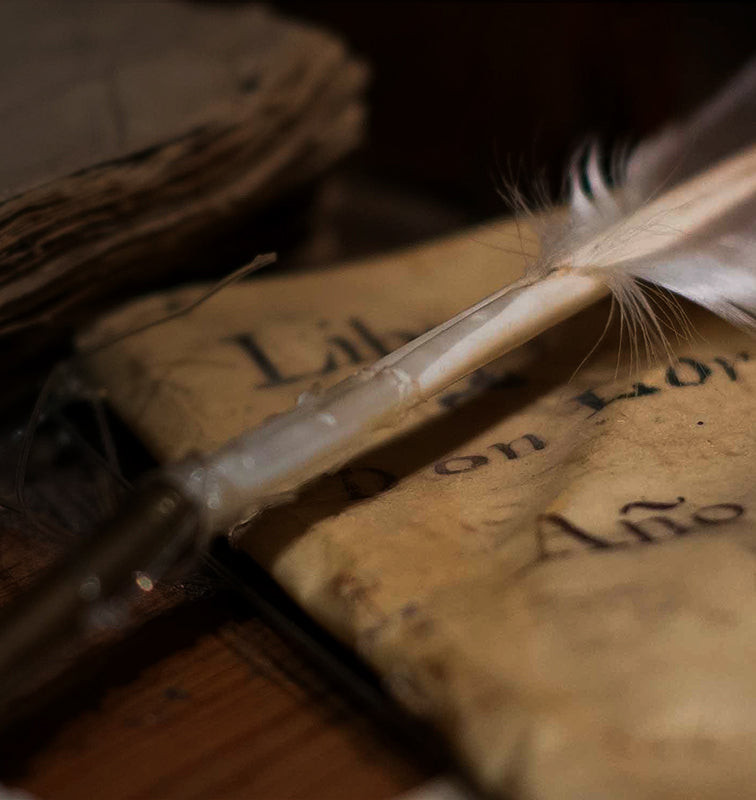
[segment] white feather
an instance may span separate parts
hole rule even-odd
[[[684,122],[641,144],[622,169],[615,164],[613,178],[626,177],[617,189],[602,170],[600,151],[594,146],[584,158],[574,159],[569,172],[570,212],[566,227],[548,219],[542,255],[515,284],[504,288],[311,401],[230,442],[207,459],[175,465],[167,474],[202,506],[208,531],[223,529],[286,497],[310,480],[352,458],[375,441],[376,431],[389,431],[408,409],[612,291],[628,324],[648,346],[652,337],[662,338],[662,328],[639,281],[680,294],[753,331],[756,308],[756,255],[754,241],[756,201],[756,65],[753,61],[729,87]]]
[[[625,181],[614,191],[601,169],[599,148],[592,147],[581,169],[581,158],[574,159],[569,174],[570,204],[570,226],[542,257],[546,265],[595,271],[615,294],[624,312],[645,330],[660,331],[650,306],[636,280],[642,280],[683,296],[746,329],[756,332],[756,155],[752,147],[756,141],[756,63],[754,59],[719,94],[687,119],[638,145],[621,171]]]

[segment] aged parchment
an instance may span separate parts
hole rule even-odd
[[[263,562],[300,603],[380,671],[391,691],[410,708],[433,721],[483,787],[499,795],[545,800],[750,797],[756,784],[756,577],[754,509],[753,341],[705,313],[690,309],[698,334],[691,341],[673,341],[675,363],[632,364],[626,337],[620,355],[614,332],[582,363],[601,335],[610,306],[606,303],[586,312],[463,382],[416,412],[398,435],[237,534],[237,543]],[[309,275],[263,277],[218,295],[192,313],[102,350],[87,361],[92,378],[104,385],[117,409],[161,460],[207,449],[293,403],[302,392],[328,385],[515,277],[522,266],[516,229],[505,222],[389,257]],[[99,324],[82,343],[85,347],[183,305],[200,291],[188,288],[132,304]]]

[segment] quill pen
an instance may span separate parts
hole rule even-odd
[[[253,517],[260,510],[289,498],[304,484],[338,467],[388,434],[412,407],[611,292],[632,338],[649,349],[664,338],[662,325],[644,288],[644,283],[684,296],[745,329],[756,332],[756,60],[724,90],[689,119],[640,144],[624,164],[616,161],[606,175],[597,147],[575,159],[569,173],[570,202],[566,221],[535,220],[542,243],[541,254],[516,281],[315,398],[306,396],[298,406],[230,442],[215,453],[167,467],[136,492],[121,515],[7,610],[0,621],[0,672],[4,677],[86,619],[106,615],[112,600],[145,574],[154,578],[183,555],[207,543],[209,538]],[[679,313],[670,299],[671,315]]]

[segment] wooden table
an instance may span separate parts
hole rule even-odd
[[[298,651],[253,612],[240,619],[238,606],[222,594],[187,603],[150,621],[125,640],[109,647],[97,664],[96,674],[56,701],[24,729],[14,731],[3,756],[3,779],[6,785],[21,788],[44,800],[145,800],[330,798],[383,800],[423,782],[432,771],[395,742],[303,659]]]

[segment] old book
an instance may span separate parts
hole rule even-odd
[[[150,284],[189,261],[198,247],[218,244],[234,225],[248,224],[258,212],[319,175],[358,143],[363,131],[365,68],[330,33],[280,17],[263,6],[179,3],[109,3],[10,2],[0,5],[0,143],[5,154],[0,171],[0,352],[13,359],[60,339],[74,321],[81,322],[105,301]]]

